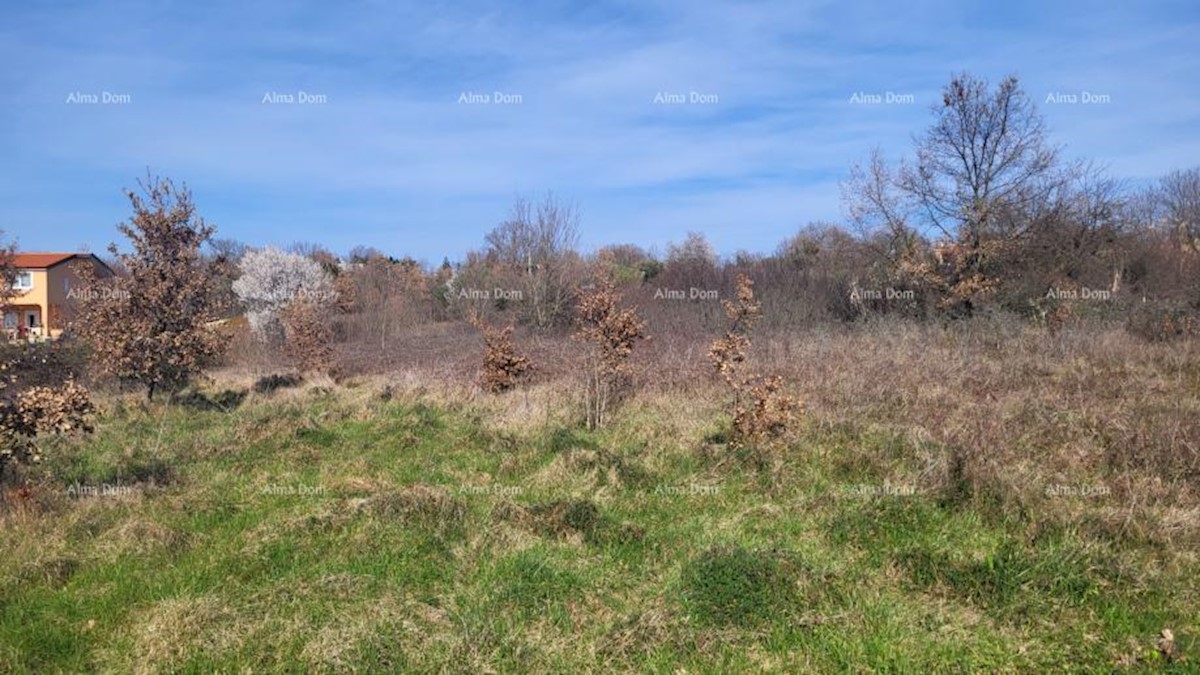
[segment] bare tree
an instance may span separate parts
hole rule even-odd
[[[1193,168],[1185,171],[1174,171],[1162,179],[1158,191],[1168,224],[1181,247],[1194,253],[1200,253],[1200,169]]]
[[[543,200],[535,205],[520,197],[513,206],[508,219],[485,236],[489,258],[521,273],[521,292],[528,321],[541,330],[563,324],[570,315],[573,281],[580,264],[577,252],[579,215],[575,206],[558,200],[550,193]]]
[[[978,249],[985,237],[1014,225],[996,217],[1000,209],[1022,209],[1045,199],[1064,179],[1055,170],[1058,165],[1058,150],[1048,144],[1043,119],[1014,76],[1007,77],[991,92],[986,81],[965,73],[954,77],[944,90],[942,104],[932,107],[936,121],[916,143],[916,164],[901,167],[898,186],[914,200],[926,222],[950,237]]]
[[[369,340],[374,342],[377,338],[380,352],[386,351],[390,340],[400,333],[400,328],[418,321],[423,309],[422,303],[432,303],[432,297],[427,288],[425,274],[418,262],[410,258],[396,260],[378,255],[372,255],[346,273],[354,288],[346,289],[353,297],[353,308],[357,312],[356,324]]]
[[[233,283],[240,274],[238,264],[247,247],[244,243],[231,239],[224,238],[209,240],[204,258],[207,265],[212,269],[214,276],[214,284],[211,290],[212,302],[224,309],[225,318],[230,318],[238,313],[238,299],[233,290]]]
[[[716,251],[703,233],[695,232],[688,232],[684,241],[679,243],[673,243],[668,244],[666,261],[668,265],[686,265],[691,264],[715,267],[718,261]]]
[[[1025,238],[1046,218],[1040,212],[1078,174],[1077,167],[1061,165],[1057,149],[1048,143],[1044,121],[1014,76],[1005,78],[992,90],[986,81],[966,73],[954,76],[942,92],[941,103],[931,108],[936,120],[923,135],[915,138],[915,158],[892,173],[876,153],[867,169],[856,169],[846,187],[850,218],[859,225],[890,232],[888,257],[910,277],[922,280],[945,295],[943,306],[958,306],[969,312],[978,297],[994,290],[997,283],[988,266],[1012,245]],[[913,250],[916,231],[940,231],[943,241],[934,259]]]
[[[866,166],[856,165],[851,168],[849,179],[841,185],[842,197],[850,222],[861,238],[879,258],[897,266],[904,258],[913,256],[921,238],[913,225],[912,202],[906,198],[898,183],[898,176],[888,165],[879,149],[872,152],[869,162]]]

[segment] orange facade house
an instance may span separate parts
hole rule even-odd
[[[58,337],[69,321],[73,305],[95,295],[96,289],[87,289],[78,271],[80,265],[90,265],[97,278],[112,277],[113,271],[92,253],[17,253],[11,261],[15,274],[7,304],[3,308],[3,329],[9,339]]]

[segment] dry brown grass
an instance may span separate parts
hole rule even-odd
[[[1200,539],[1200,364],[1200,344],[1193,340],[1148,342],[1119,327],[1068,321],[1053,330],[1012,320],[982,318],[944,325],[882,320],[851,325],[821,324],[800,330],[759,329],[745,356],[759,370],[803,384],[806,410],[814,425],[846,425],[905,437],[926,461],[920,479],[922,490],[950,490],[952,481],[964,482],[970,495],[990,495],[1014,508],[1037,508],[1069,520],[1087,512],[1089,526],[1105,532],[1163,540]],[[535,426],[570,424],[577,401],[572,394],[571,341],[561,336],[531,335],[527,341],[531,358],[546,364],[521,397],[480,398],[472,390],[477,367],[468,326],[421,326],[403,340],[421,344],[412,354],[388,361],[394,368],[384,374],[360,376],[358,390],[371,393],[390,385],[399,395],[480,408],[489,424],[500,431],[517,432]],[[625,415],[654,421],[637,425],[640,440],[654,446],[699,444],[721,408],[723,383],[706,358],[712,331],[698,319],[693,329],[660,334],[650,314],[645,332],[656,336],[630,358],[636,394]],[[1045,494],[1052,485],[1104,491],[1077,499]],[[307,397],[302,389],[286,396]]]

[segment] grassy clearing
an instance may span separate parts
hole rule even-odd
[[[1155,639],[1168,627],[1188,660],[1167,667],[1183,673],[1197,657],[1198,566],[1194,548],[1114,535],[1088,524],[1088,514],[1106,508],[1104,499],[1060,495],[1067,517],[1054,519],[991,502],[986,494],[959,495],[944,478],[929,479],[950,449],[854,421],[810,419],[766,467],[754,468],[710,439],[720,436],[719,404],[694,397],[685,416],[671,396],[625,408],[613,425],[595,434],[556,422],[509,424],[493,407],[526,405],[514,397],[451,405],[426,396],[398,394],[385,401],[367,387],[250,396],[238,406],[109,404],[95,437],[51,447],[32,496],[5,515],[0,584],[0,672],[342,670],[412,671],[773,670],[1007,671],[1062,670],[1109,672],[1116,665],[1161,666]]]

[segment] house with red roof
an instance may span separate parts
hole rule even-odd
[[[16,253],[10,261],[15,272],[2,312],[3,330],[9,339],[34,339],[58,336],[67,325],[77,304],[96,297],[100,290],[86,288],[80,273],[80,266],[91,266],[97,279],[112,277],[113,271],[95,255],[87,253]]]

